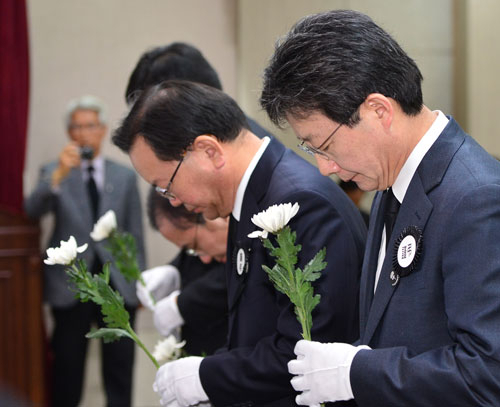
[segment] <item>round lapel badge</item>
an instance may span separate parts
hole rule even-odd
[[[414,236],[410,234],[410,235],[405,236],[399,245],[397,249],[397,261],[400,267],[404,269],[410,265],[414,259],[416,254],[416,240]]]
[[[418,263],[422,249],[422,241],[423,239],[422,230],[416,226],[409,226],[404,228],[400,235],[396,240],[393,255],[393,270],[390,277],[394,286],[398,283],[400,277],[405,277],[414,271]]]
[[[239,248],[237,252],[235,261],[236,265],[236,270],[238,274],[238,275],[242,275],[243,273],[247,271],[248,267],[247,261],[247,257],[244,249],[243,248]]]

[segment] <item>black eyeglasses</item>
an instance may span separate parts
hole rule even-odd
[[[330,159],[328,155],[323,149],[325,145],[334,135],[339,129],[342,125],[342,123],[340,123],[333,131],[324,141],[318,148],[306,145],[304,140],[297,145],[299,149],[311,155],[319,155],[326,159]]]
[[[81,131],[83,130],[94,131],[103,126],[102,125],[101,123],[85,123],[81,124],[75,123],[71,123],[69,126],[69,130],[72,131]]]
[[[166,188],[162,188],[158,186],[155,186],[155,188],[156,192],[163,196],[165,198],[172,200],[176,199],[176,196],[170,192],[170,189],[174,179],[185,157],[184,155],[180,160]]]

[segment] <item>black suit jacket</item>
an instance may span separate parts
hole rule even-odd
[[[191,355],[210,355],[225,345],[227,337],[227,294],[224,264],[214,261],[208,264],[202,263],[198,257],[188,256],[183,249],[171,263],[181,272],[181,292],[177,299],[178,308],[185,322],[182,328],[182,339],[186,340],[185,351]]]
[[[357,208],[333,181],[321,175],[317,169],[272,138],[251,177],[244,195],[240,223],[229,225],[236,228],[236,242],[228,241],[228,257],[227,268],[229,318],[228,351],[205,358],[200,367],[201,382],[214,406],[242,405],[293,406],[296,394],[290,383],[287,362],[294,358],[293,348],[300,337],[301,328],[288,298],[276,291],[261,266],[265,264],[271,267],[275,263],[259,239],[251,239],[246,236],[258,228],[250,222],[252,215],[266,209],[274,203],[298,202],[301,207],[289,224],[297,234],[297,242],[303,246],[298,260],[301,268],[324,246],[327,250],[326,259],[328,265],[315,285],[315,292],[321,294],[321,301],[313,313],[312,338],[324,342],[336,341],[351,342],[358,337],[358,302],[359,280],[366,234],[366,228]],[[239,248],[243,248],[248,256],[248,272],[237,275],[232,254]]]

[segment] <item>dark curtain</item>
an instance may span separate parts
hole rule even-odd
[[[29,96],[29,67],[28,34],[26,7],[26,0],[0,0],[0,141],[0,207],[19,214],[22,210],[23,190],[23,176],[27,131]]]

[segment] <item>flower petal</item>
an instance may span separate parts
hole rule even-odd
[[[83,253],[88,247],[88,245],[86,242],[85,244],[77,248],[77,252],[79,253]]]
[[[247,235],[250,238],[259,238],[263,236],[264,231],[255,231]]]

